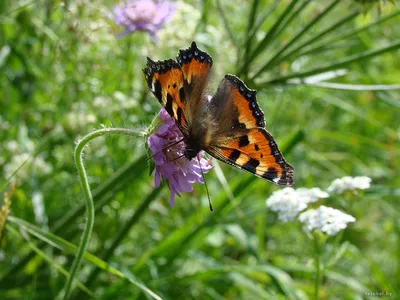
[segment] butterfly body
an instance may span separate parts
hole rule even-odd
[[[256,98],[256,91],[248,88],[240,79],[233,75],[225,75],[215,93],[212,97],[208,96],[205,91],[209,78],[212,65],[212,59],[207,53],[199,50],[194,42],[188,49],[180,50],[176,61],[168,60],[155,62],[148,58],[147,67],[143,69],[149,88],[176,123],[183,135],[185,144],[185,157],[190,160],[195,158],[200,151],[204,150],[215,158],[233,166],[249,172],[259,177],[280,185],[293,185],[293,169],[285,160],[271,134],[265,130],[264,114],[258,105]]]

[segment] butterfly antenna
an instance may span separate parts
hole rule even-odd
[[[201,173],[205,186],[207,194],[209,205],[210,211],[212,212],[214,211],[213,208],[210,197],[208,189],[205,178],[203,172],[200,161],[199,157],[197,155],[197,159],[200,167]]]

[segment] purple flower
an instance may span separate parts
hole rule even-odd
[[[129,0],[114,8],[114,13],[112,16],[116,24],[126,27],[125,30],[119,34],[120,38],[134,31],[147,31],[155,41],[157,40],[156,33],[165,22],[169,21],[175,9],[175,4],[168,1],[161,1],[157,2],[150,0]]]
[[[210,161],[203,158],[204,152],[200,152],[197,157],[190,161],[184,156],[185,148],[185,144],[182,140],[183,136],[179,129],[163,107],[158,115],[163,124],[148,138],[147,142],[152,154],[155,165],[155,186],[159,188],[161,178],[167,179],[170,190],[170,203],[173,207],[175,195],[180,196],[180,192],[191,192],[193,189],[192,184],[196,182],[204,183],[201,173],[201,169],[205,173],[211,169]],[[199,160],[201,167],[199,166]]]

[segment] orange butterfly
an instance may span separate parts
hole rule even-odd
[[[212,58],[205,52],[198,49],[196,43],[192,42],[188,49],[179,51],[176,61],[171,59],[155,62],[147,57],[147,66],[143,69],[149,88],[176,123],[183,135],[186,147],[185,156],[191,161],[202,149],[215,158],[233,166],[247,171],[259,177],[280,185],[293,186],[293,167],[286,162],[271,134],[265,130],[264,115],[257,103],[255,90],[249,89],[240,79],[233,75],[225,75],[220,84],[214,96],[210,100],[205,93],[212,65]]]

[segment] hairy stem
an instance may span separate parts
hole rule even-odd
[[[68,299],[69,296],[72,289],[72,283],[81,262],[90,240],[94,222],[94,204],[85,168],[83,162],[83,149],[90,141],[98,137],[109,134],[120,134],[134,136],[142,136],[143,133],[132,129],[116,128],[103,128],[105,129],[100,129],[88,134],[82,139],[78,143],[75,149],[74,156],[76,165],[85,199],[86,209],[86,222],[79,246],[69,273],[70,273],[64,288],[64,295],[63,299]]]

